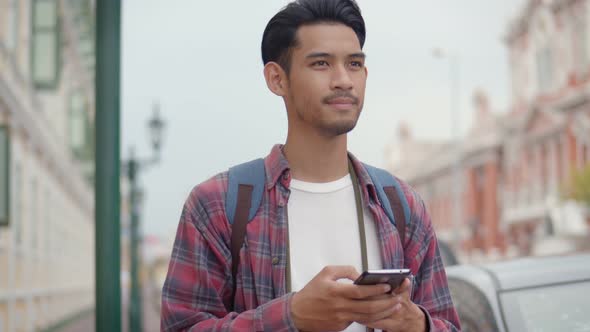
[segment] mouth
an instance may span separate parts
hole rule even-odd
[[[348,110],[354,107],[357,103],[357,102],[354,98],[344,97],[338,97],[336,98],[331,99],[326,103],[331,107],[340,110]]]

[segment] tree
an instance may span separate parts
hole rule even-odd
[[[579,202],[583,204],[588,208],[590,208],[590,164],[588,164],[581,169],[572,171],[569,181],[566,188],[566,197],[574,200]]]

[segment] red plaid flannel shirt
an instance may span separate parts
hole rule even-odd
[[[261,205],[255,217],[247,226],[247,236],[240,254],[236,296],[232,299],[232,282],[230,242],[231,228],[225,215],[225,199],[227,188],[227,172],[222,173],[195,187],[185,203],[179,223],[168,272],[162,291],[161,331],[296,331],[291,315],[290,302],[293,293],[286,293],[286,262],[287,218],[286,207],[289,196],[290,174],[289,166],[281,150],[280,145],[276,145],[265,159],[266,177],[266,187]],[[459,320],[449,292],[445,273],[432,224],[422,200],[408,185],[401,182],[411,211],[411,220],[406,231],[405,251],[402,246],[396,228],[392,225],[380,204],[371,178],[359,161],[351,155],[362,189],[364,208],[371,212],[376,223],[381,241],[381,255],[384,268],[410,268],[414,276],[412,301],[421,307],[426,314],[430,331],[459,331]],[[229,311],[233,302],[234,311]]]

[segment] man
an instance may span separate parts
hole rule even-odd
[[[355,126],[362,110],[367,74],[362,48],[365,40],[364,21],[354,0],[297,0],[283,9],[271,19],[264,32],[262,46],[265,79],[271,92],[283,98],[288,115],[288,133],[286,143],[274,147],[264,161],[265,178],[262,202],[253,219],[247,225],[245,240],[240,252],[237,276],[232,274],[232,226],[227,215],[228,172],[222,173],[197,186],[191,193],[183,209],[166,281],[163,287],[161,329],[168,331],[364,331],[369,328],[391,331],[454,331],[459,329],[459,321],[452,303],[432,224],[422,201],[412,189],[400,181],[410,212],[410,221],[403,244],[396,228],[389,220],[376,194],[376,187],[363,164],[347,152],[347,135]],[[384,284],[361,286],[341,279],[355,280],[365,263],[372,269],[407,267],[413,272],[413,280],[407,279],[395,290]]]

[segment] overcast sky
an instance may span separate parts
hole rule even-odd
[[[282,101],[267,90],[262,73],[260,45],[263,30],[270,18],[289,1],[280,0],[230,1],[163,0],[124,0],[123,5],[122,72],[122,156],[126,158],[130,146],[135,144],[139,155],[150,156],[146,126],[153,101],[159,100],[167,125],[161,163],[140,175],[146,194],[142,220],[144,233],[168,236],[175,231],[184,201],[194,186],[232,165],[267,155],[273,144],[284,142],[286,135],[286,115]],[[473,90],[481,88],[489,95],[493,110],[504,113],[510,105],[510,88],[507,52],[503,41],[509,21],[521,10],[525,0],[358,0],[367,26],[366,54],[369,72],[364,111],[357,126],[350,136],[349,150],[364,161],[379,166],[384,166],[384,150],[393,140],[400,120],[408,123],[415,137],[444,140],[450,136],[450,88],[449,61],[432,57],[432,48],[439,47],[457,55],[460,60],[460,125],[464,132],[471,122]]]

